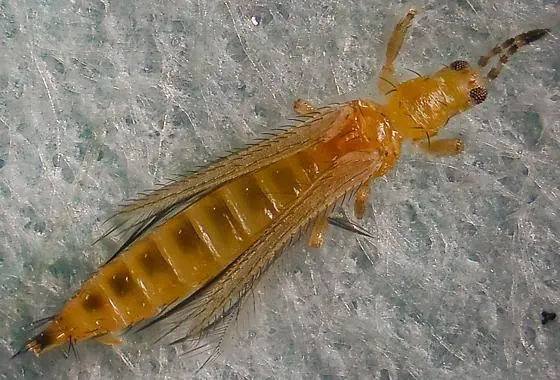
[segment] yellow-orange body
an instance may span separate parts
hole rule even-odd
[[[283,159],[256,172],[244,175],[208,194],[191,206],[175,215],[104,266],[85,283],[77,294],[69,301],[44,333],[47,342],[63,344],[70,339],[76,341],[121,331],[144,320],[152,318],[164,307],[188,296],[198,290],[219,274],[252,244],[265,231],[269,224],[285,210],[330,167],[349,152],[378,152],[380,159],[378,163],[380,172],[392,167],[399,154],[401,137],[383,113],[384,108],[370,102],[356,101],[331,111],[340,131],[329,140]],[[314,216],[310,215],[300,224],[303,228]],[[346,190],[352,190],[358,183]]]
[[[184,336],[198,336],[223,316],[247,291],[272,260],[307,226],[312,225],[310,245],[320,246],[328,214],[350,192],[357,190],[356,215],[362,216],[371,180],[386,173],[397,162],[403,140],[417,141],[422,148],[436,154],[457,154],[463,149],[459,139],[429,141],[454,116],[483,101],[486,96],[486,78],[464,61],[457,61],[433,74],[396,84],[392,66],[406,29],[416,12],[410,11],[396,28],[391,40],[381,78],[393,86],[384,105],[365,100],[358,100],[317,110],[308,104],[299,107],[308,119],[300,125],[227,158],[195,174],[130,203],[119,215],[125,219],[125,229],[140,225],[139,232],[116,256],[98,270],[66,304],[41,333],[27,342],[23,351],[30,350],[37,354],[62,344],[97,338],[107,343],[116,343],[115,335],[140,322],[152,320],[163,311],[193,299],[200,303],[171,327],[176,330],[188,318],[195,321]],[[545,35],[542,29],[517,36],[514,44],[518,47]]]

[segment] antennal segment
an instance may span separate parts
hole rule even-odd
[[[518,49],[523,46],[531,43],[541,38],[550,32],[550,29],[535,29],[518,35],[508,39],[501,44],[497,45],[492,49],[491,49],[487,55],[479,57],[478,65],[481,67],[485,67],[494,56],[499,56],[498,64],[488,72],[487,77],[490,81],[494,79],[500,74],[504,64],[508,61],[510,56],[517,52]]]

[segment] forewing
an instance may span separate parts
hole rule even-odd
[[[342,157],[308,189],[302,193],[296,202],[275,219],[254,244],[239,257],[214,280],[201,290],[172,308],[149,324],[159,326],[158,330],[164,331],[163,336],[174,343],[189,341],[197,341],[210,335],[216,336],[216,326],[220,326],[219,334],[223,333],[223,327],[219,322],[225,318],[226,323],[239,307],[239,302],[270,264],[295,237],[318,216],[328,211],[350,191],[368,179],[379,167],[381,159],[377,151],[371,152],[355,152]],[[219,350],[220,338],[215,349]]]
[[[338,133],[340,128],[344,125],[343,121],[351,114],[352,108],[347,104],[323,108],[313,117],[298,126],[292,127],[267,140],[262,141],[243,150],[224,158],[212,165],[182,179],[162,187],[141,198],[131,201],[110,219],[113,225],[101,238],[111,235],[119,235],[124,242],[120,248],[113,257],[127,248],[130,244],[150,230],[155,226],[217,188],[245,174],[256,171],[295,153],[332,138]]]

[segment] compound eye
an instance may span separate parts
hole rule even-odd
[[[483,102],[487,97],[488,92],[486,88],[481,87],[477,87],[470,90],[469,95],[474,104],[479,104]]]
[[[469,67],[469,63],[467,61],[461,60],[457,60],[453,62],[448,66],[454,70],[458,71]]]

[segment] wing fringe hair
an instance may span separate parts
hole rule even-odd
[[[164,186],[140,198],[131,201],[108,220],[112,225],[97,241],[110,236],[117,237],[121,239],[121,246],[108,261],[110,261],[134,242],[162,222],[217,188],[241,176],[258,170],[314,145],[330,139],[338,133],[344,124],[341,122],[350,116],[352,110],[349,105],[332,105],[319,110],[316,115],[298,126],[293,126],[269,139],[257,143],[243,150],[222,159],[206,168],[184,178]]]

